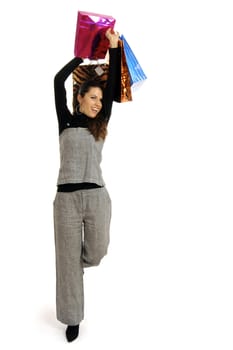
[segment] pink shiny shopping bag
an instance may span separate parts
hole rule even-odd
[[[109,45],[108,39],[105,37],[105,33],[108,28],[114,28],[115,23],[115,19],[111,16],[89,12],[82,11],[78,11],[77,23],[76,28],[75,42],[74,53],[76,57],[79,57],[93,59],[101,59],[105,58]]]

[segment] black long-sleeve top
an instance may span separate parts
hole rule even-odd
[[[56,75],[54,79],[55,103],[58,120],[59,130],[59,134],[68,127],[87,127],[88,117],[82,114],[71,113],[67,105],[66,91],[65,86],[65,81],[78,65],[79,65],[83,62],[82,58],[75,57],[60,70]],[[120,52],[119,48],[110,48],[109,51],[110,60],[108,76],[107,83],[103,93],[102,109],[101,114],[103,114],[106,121],[110,121],[109,120],[111,114],[112,104],[114,99],[115,93],[116,84],[117,80],[118,66],[117,62],[120,56]]]
[[[75,57],[60,70],[55,76],[54,81],[55,103],[58,121],[59,131],[60,136],[64,130],[68,128],[77,128],[79,127],[84,128],[88,128],[88,117],[83,114],[71,113],[67,105],[67,101],[65,85],[65,81],[78,65],[79,65],[83,62],[82,58]],[[108,122],[110,118],[117,82],[117,77],[119,66],[118,61],[120,58],[120,48],[110,48],[109,51],[109,69],[107,82],[103,94],[101,117]],[[68,183],[66,184],[58,185],[58,191],[64,192],[68,192],[81,189],[85,189],[99,187],[98,185],[91,183]]]

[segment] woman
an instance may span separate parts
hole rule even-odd
[[[119,34],[110,29],[105,32],[109,42],[109,70],[107,83],[104,91],[98,81],[88,81],[81,85],[77,95],[77,107],[74,113],[70,112],[67,106],[65,84],[67,78],[79,64],[84,61],[80,58],[75,58],[57,73],[54,80],[55,101],[59,127],[60,159],[60,167],[57,184],[58,188],[54,202],[54,216],[56,263],[56,293],[57,319],[67,325],[66,332],[66,338],[70,342],[77,338],[79,334],[79,326],[84,317],[83,282],[83,268],[98,265],[107,252],[109,241],[109,231],[111,215],[111,200],[105,186],[100,167],[102,149],[107,132],[107,125],[110,117],[115,90],[118,61],[120,57],[120,51],[118,47]]]

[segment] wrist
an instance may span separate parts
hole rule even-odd
[[[109,45],[109,47],[112,48],[117,48],[118,46],[118,41],[116,42],[111,42],[110,40]]]

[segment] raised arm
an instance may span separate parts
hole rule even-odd
[[[112,106],[114,98],[118,80],[120,79],[120,70],[119,72],[120,64],[121,52],[120,47],[118,47],[119,38],[119,34],[118,32],[114,32],[111,28],[106,31],[106,37],[108,38],[109,42],[109,67],[108,78],[106,86],[104,92],[104,99],[103,97],[104,104],[103,108],[104,106],[105,117],[107,121],[109,120],[111,113]]]
[[[55,75],[54,82],[55,103],[58,120],[59,126],[60,129],[61,127],[71,115],[71,113],[68,108],[67,103],[65,84],[65,81],[74,70],[77,66],[83,62],[83,58],[75,57],[69,62]]]

